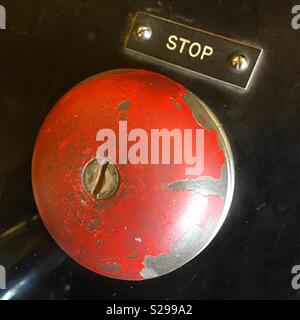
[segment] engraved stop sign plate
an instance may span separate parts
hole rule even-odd
[[[162,276],[182,266],[196,256],[211,242],[224,222],[231,204],[234,187],[234,168],[232,154],[228,141],[221,125],[204,102],[178,83],[162,75],[142,70],[112,70],[98,75],[77,85],[62,97],[47,117],[41,129],[36,142],[32,165],[32,175],[34,195],[41,217],[50,233],[63,250],[84,267],[104,276],[127,280],[142,280]]]
[[[174,70],[187,73],[190,72],[195,75],[221,81],[236,87],[247,89],[258,65],[263,49],[255,45],[243,42],[202,30],[147,13],[142,12],[138,12],[135,16],[125,43],[125,52],[132,53],[135,58],[139,57],[157,64],[167,64],[174,68]]]

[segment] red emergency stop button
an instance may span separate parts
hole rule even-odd
[[[229,211],[234,189],[234,167],[230,146],[220,123],[205,104],[181,85],[162,75],[147,71],[123,69],[106,72],[90,78],[76,86],[61,98],[45,120],[37,139],[33,156],[32,175],[34,195],[41,217],[50,233],[63,250],[79,263],[92,271],[109,277],[128,280],[141,280],[161,276],[182,266],[203,250],[216,235]]]

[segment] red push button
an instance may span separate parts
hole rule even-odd
[[[61,98],[45,120],[37,139],[33,156],[32,173],[34,195],[41,216],[48,230],[63,250],[79,263],[92,271],[109,277],[128,280],[140,280],[157,277],[170,272],[185,264],[203,250],[215,236],[227,216],[233,195],[234,181],[234,166],[229,144],[221,125],[205,104],[181,85],[163,75],[141,70],[113,70],[93,77],[77,85]]]

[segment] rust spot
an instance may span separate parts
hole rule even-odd
[[[98,239],[95,243],[95,247],[98,248],[103,242],[103,240],[102,239]]]
[[[92,231],[98,229],[100,225],[100,221],[98,217],[94,217],[88,224],[88,229]]]
[[[99,267],[105,272],[109,273],[113,273],[118,271],[122,268],[121,267],[119,264],[115,263],[108,263],[106,264],[99,264]]]
[[[134,259],[138,257],[139,255],[139,253],[135,253],[135,254],[130,255],[125,258],[127,259]]]
[[[130,105],[131,107],[131,102],[129,100],[125,100],[125,101],[121,103],[118,107],[118,109],[124,111],[128,109],[129,109]]]

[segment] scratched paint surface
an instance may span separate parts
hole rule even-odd
[[[82,189],[81,174],[84,167],[95,155],[100,143],[96,141],[96,133],[103,128],[118,130],[118,120],[128,120],[128,131],[135,128],[144,128],[148,133],[152,129],[194,129],[202,127],[195,120],[190,109],[181,97],[189,92],[181,85],[161,75],[141,70],[117,70],[93,77],[75,87],[63,96],[47,117],[38,136],[33,157],[32,172],[34,195],[41,216],[47,228],[62,249],[82,265],[95,272],[110,277],[131,280],[143,280],[141,272],[145,266],[144,261],[146,256],[157,256],[171,252],[173,245],[195,226],[201,226],[204,230],[220,220],[225,200],[216,195],[203,196],[190,190],[166,190],[165,187],[179,180],[198,177],[185,175],[186,165],[118,165],[121,181],[118,191],[109,199],[95,200]],[[219,144],[216,129],[205,129],[204,156],[205,162],[203,176],[220,179],[225,160],[225,155]]]

